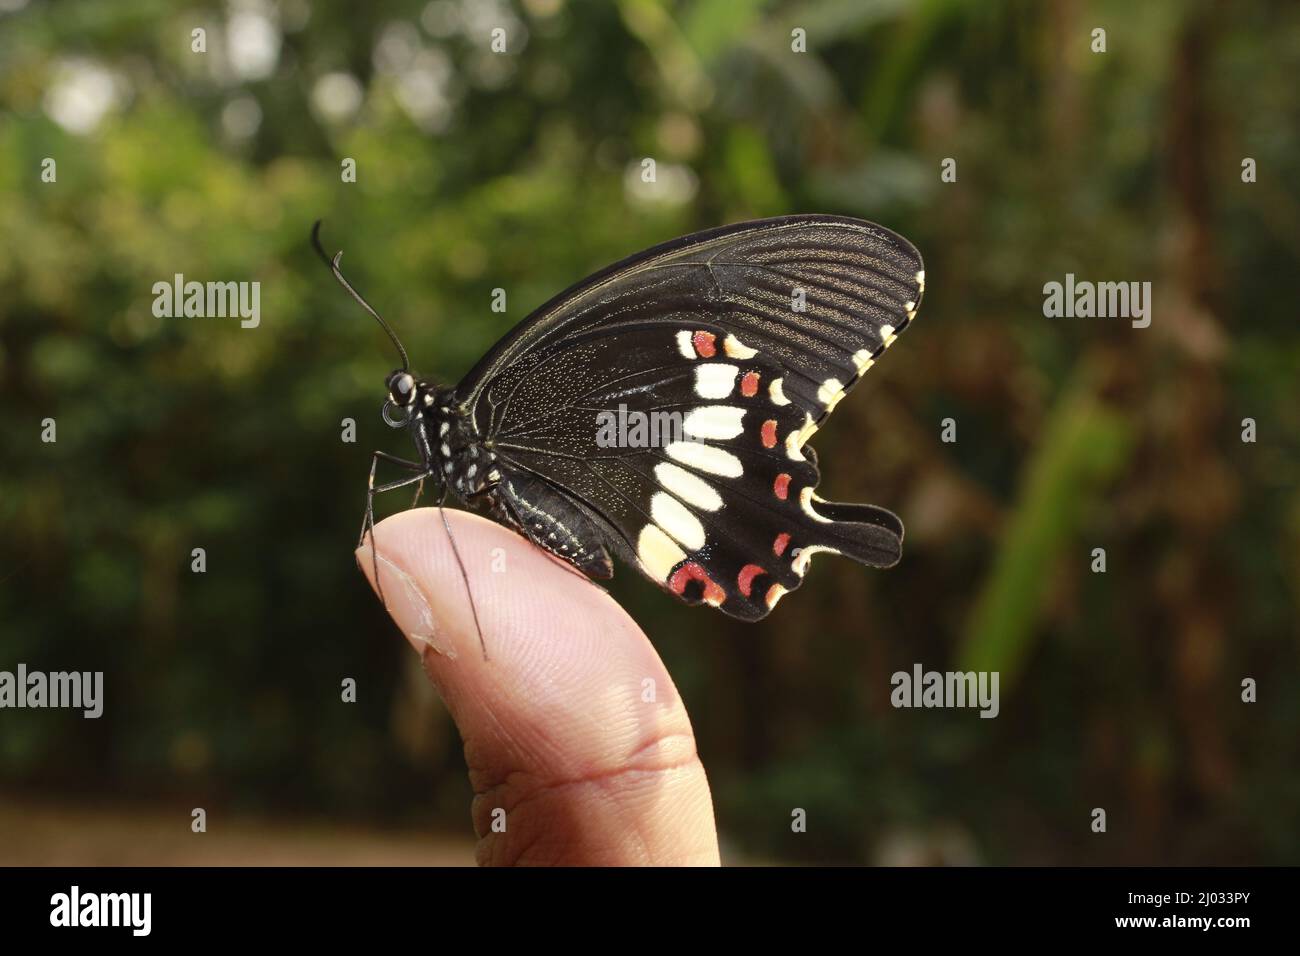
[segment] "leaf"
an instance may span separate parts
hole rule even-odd
[[[1120,470],[1127,460],[1132,438],[1131,428],[1120,414],[1099,402],[1091,393],[1086,375],[1080,375],[1058,402],[1046,428],[1041,448],[1029,462],[1023,491],[1006,528],[995,564],[975,603],[968,628],[958,654],[959,669],[1000,671],[1003,688],[1010,688],[1025,664],[1054,568],[1075,541],[1091,500]]]

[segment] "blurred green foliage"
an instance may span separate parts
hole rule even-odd
[[[562,2],[31,2],[7,1],[0,14],[0,664],[105,671],[115,704],[96,722],[56,712],[0,715],[0,780],[5,786],[107,799],[170,800],[381,821],[429,820],[466,832],[468,791],[453,733],[352,565],[369,451],[407,451],[377,416],[391,356],[380,334],[328,279],[306,242],[317,217],[357,283],[401,332],[420,372],[451,382],[530,309],[594,269],[675,234],[750,217],[806,210],[864,216],[907,234],[927,257],[928,291],[919,320],[817,437],[827,498],[872,501],[900,512],[910,531],[903,564],[883,574],[827,559],[767,622],[751,627],[676,605],[623,568],[614,591],[659,645],[690,707],[727,845],[762,858],[832,861],[1293,863],[1300,858],[1297,613],[1300,596],[1300,337],[1293,312],[1300,264],[1300,9],[1285,3],[958,2]],[[889,675],[917,663],[1004,670],[1002,714],[891,709]],[[1154,324],[1043,318],[1041,287],[1064,276],[1155,284]],[[151,287],[174,276],[261,282],[262,323],[154,317]],[[356,707],[332,706],[347,676],[362,687]],[[1110,833],[1090,834],[1090,810],[1108,807]],[[657,159],[656,188],[639,183],[642,158]],[[808,833],[790,834],[791,807],[808,810]],[[1242,678],[1259,681],[1259,703],[1240,702]],[[508,54],[488,49],[496,25],[507,27]],[[206,548],[207,574],[189,573],[193,547]],[[1106,548],[1108,572],[1090,573],[1092,548]],[[356,444],[339,441],[345,417],[359,422]],[[496,287],[508,290],[507,315],[489,309]],[[943,158],[957,158],[957,182],[940,181]],[[1242,183],[1242,158],[1258,162],[1258,182]],[[1090,51],[1093,28],[1107,29],[1107,52]],[[1244,417],[1258,422],[1258,442],[1241,442]],[[40,441],[43,419],[57,420],[57,443]],[[194,28],[206,29],[208,52],[191,52]],[[957,442],[940,441],[942,419],[957,422]],[[57,160],[57,182],[40,179],[45,158]]]

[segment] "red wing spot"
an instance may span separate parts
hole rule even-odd
[[[757,392],[761,375],[755,371],[750,371],[743,376],[740,388],[742,395],[746,397],[753,397]]]
[[[695,332],[692,339],[692,343],[698,355],[704,358],[712,358],[716,354],[715,335],[711,333],[700,330]]]
[[[720,605],[726,599],[726,592],[710,578],[702,566],[694,562],[689,562],[684,564],[673,573],[668,582],[670,590],[677,595],[683,595],[689,583],[696,580],[702,584],[702,594],[705,602],[715,606]]]
[[[788,487],[792,477],[787,473],[781,473],[776,476],[773,487],[774,493],[780,500],[786,500],[788,496]]]
[[[784,532],[777,535],[773,545],[773,552],[778,557],[782,556],[788,545],[791,537],[790,534]]]
[[[737,582],[739,590],[747,598],[751,596],[753,579],[759,575],[766,574],[765,569],[755,564],[747,564],[739,573]]]
[[[773,448],[777,443],[776,430],[777,424],[776,420],[769,419],[763,423],[761,430],[761,436],[764,447],[769,448]]]

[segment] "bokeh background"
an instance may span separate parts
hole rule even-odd
[[[751,627],[674,603],[624,568],[613,589],[659,646],[693,715],[728,860],[847,863],[1295,863],[1300,861],[1300,523],[1297,278],[1300,267],[1300,7],[1282,2],[649,1],[95,2],[0,1],[0,667],[106,671],[107,709],[99,721],[60,711],[0,711],[0,862],[469,862],[469,788],[455,731],[352,562],[370,450],[409,451],[378,419],[391,353],[379,330],[335,287],[307,244],[318,216],[354,281],[400,330],[420,372],[452,382],[532,307],[596,268],[677,234],[752,217],[816,210],[870,218],[907,235],[925,255],[929,288],[918,320],[816,438],[828,499],[873,501],[899,512],[909,529],[903,564],[885,573],[826,559],[768,621]],[[889,676],[914,665],[1001,671],[1001,714],[892,709]],[[1070,271],[1082,279],[1154,283],[1154,322],[1044,318],[1041,287]],[[153,282],[186,278],[261,282],[262,323],[153,317]],[[190,807],[208,810],[209,834],[190,834]],[[358,703],[340,703],[342,678],[358,680]],[[206,548],[208,572],[190,573],[191,548]],[[1091,832],[1091,808],[1107,808],[1108,833]],[[807,809],[808,833],[791,833],[793,807]],[[507,54],[490,51],[493,28],[506,29]],[[1242,679],[1258,681],[1258,702],[1242,703]],[[57,419],[57,443],[40,441],[44,418]],[[506,314],[490,309],[495,287],[508,290]],[[41,182],[44,158],[57,160],[57,183]],[[193,29],[206,30],[207,53],[191,52]],[[645,157],[656,159],[657,182],[640,181]],[[1258,441],[1242,442],[1242,419],[1256,420]],[[941,181],[943,159],[956,159],[957,182]],[[1256,160],[1258,182],[1242,182],[1244,158]]]

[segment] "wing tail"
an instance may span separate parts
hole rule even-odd
[[[839,503],[817,500],[812,503],[817,514],[829,520],[825,533],[826,545],[843,555],[871,567],[888,568],[897,564],[901,557],[904,529],[901,520],[888,510],[867,504]]]

